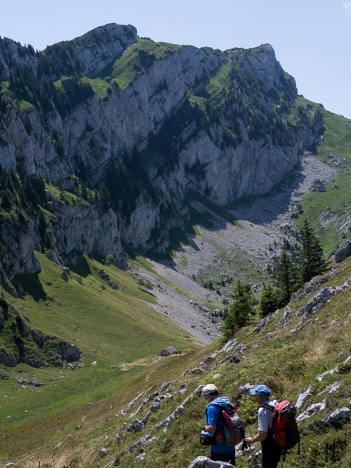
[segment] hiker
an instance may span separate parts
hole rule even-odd
[[[202,388],[202,392],[209,404],[206,410],[206,424],[203,432],[210,436],[214,436],[214,439],[211,445],[210,459],[214,461],[225,461],[230,463],[235,467],[235,447],[226,445],[224,439],[222,413],[221,406],[225,406],[227,403],[231,404],[229,397],[219,397],[219,393],[217,387],[213,384],[209,384]]]
[[[256,401],[260,406],[258,410],[258,433],[253,437],[246,437],[245,441],[248,446],[260,440],[262,449],[262,468],[276,468],[280,459],[282,448],[274,442],[273,435],[272,418],[273,414],[272,410],[261,406],[265,404],[269,404],[273,407],[277,406],[278,400],[270,399],[271,391],[269,387],[261,384],[250,390],[251,395],[253,395]]]

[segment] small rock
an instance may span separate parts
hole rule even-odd
[[[71,276],[70,269],[68,267],[64,267],[64,268],[61,274],[62,279],[64,279],[64,281],[68,282],[70,280]]]
[[[101,457],[105,457],[111,450],[111,448],[101,448],[99,452],[99,453]]]
[[[248,383],[244,385],[239,387],[239,395],[250,396],[250,390],[254,388],[255,386],[255,385]]]

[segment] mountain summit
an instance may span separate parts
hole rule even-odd
[[[0,241],[6,254],[0,260],[0,280],[11,279],[17,274],[38,271],[33,250],[51,249],[64,263],[76,261],[81,254],[90,254],[94,251],[104,256],[111,254],[119,265],[125,265],[125,244],[141,252],[167,246],[169,229],[183,226],[189,215],[189,206],[185,198],[194,191],[220,206],[245,196],[267,193],[296,166],[298,152],[313,148],[319,141],[323,126],[320,109],[314,108],[308,113],[301,107],[295,119],[297,93],[294,79],[282,70],[271,46],[266,44],[253,49],[232,49],[223,51],[170,44],[139,38],[134,27],[107,24],[71,41],[61,42],[36,53],[31,46],[25,47],[8,39],[0,39],[0,163],[3,169],[21,174],[15,185],[23,186],[24,178],[41,188],[43,194],[36,214],[26,204],[26,197],[16,197],[10,186],[7,197],[17,213],[9,220],[5,215]],[[57,196],[57,188],[68,191],[73,195]]]

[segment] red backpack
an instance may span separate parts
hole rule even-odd
[[[283,450],[285,459],[286,452],[298,444],[298,455],[300,452],[300,437],[296,420],[296,414],[297,410],[294,404],[288,400],[279,400],[275,407],[265,402],[261,407],[267,408],[273,411],[272,420],[273,439]]]

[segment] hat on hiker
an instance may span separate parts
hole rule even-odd
[[[204,396],[217,392],[219,392],[218,391],[217,387],[213,384],[207,384],[207,385],[203,387],[202,392]]]
[[[263,397],[261,398],[266,398],[270,397],[271,393],[271,391],[269,387],[265,385],[261,384],[259,385],[258,385],[254,388],[250,390],[251,395],[257,395]]]

